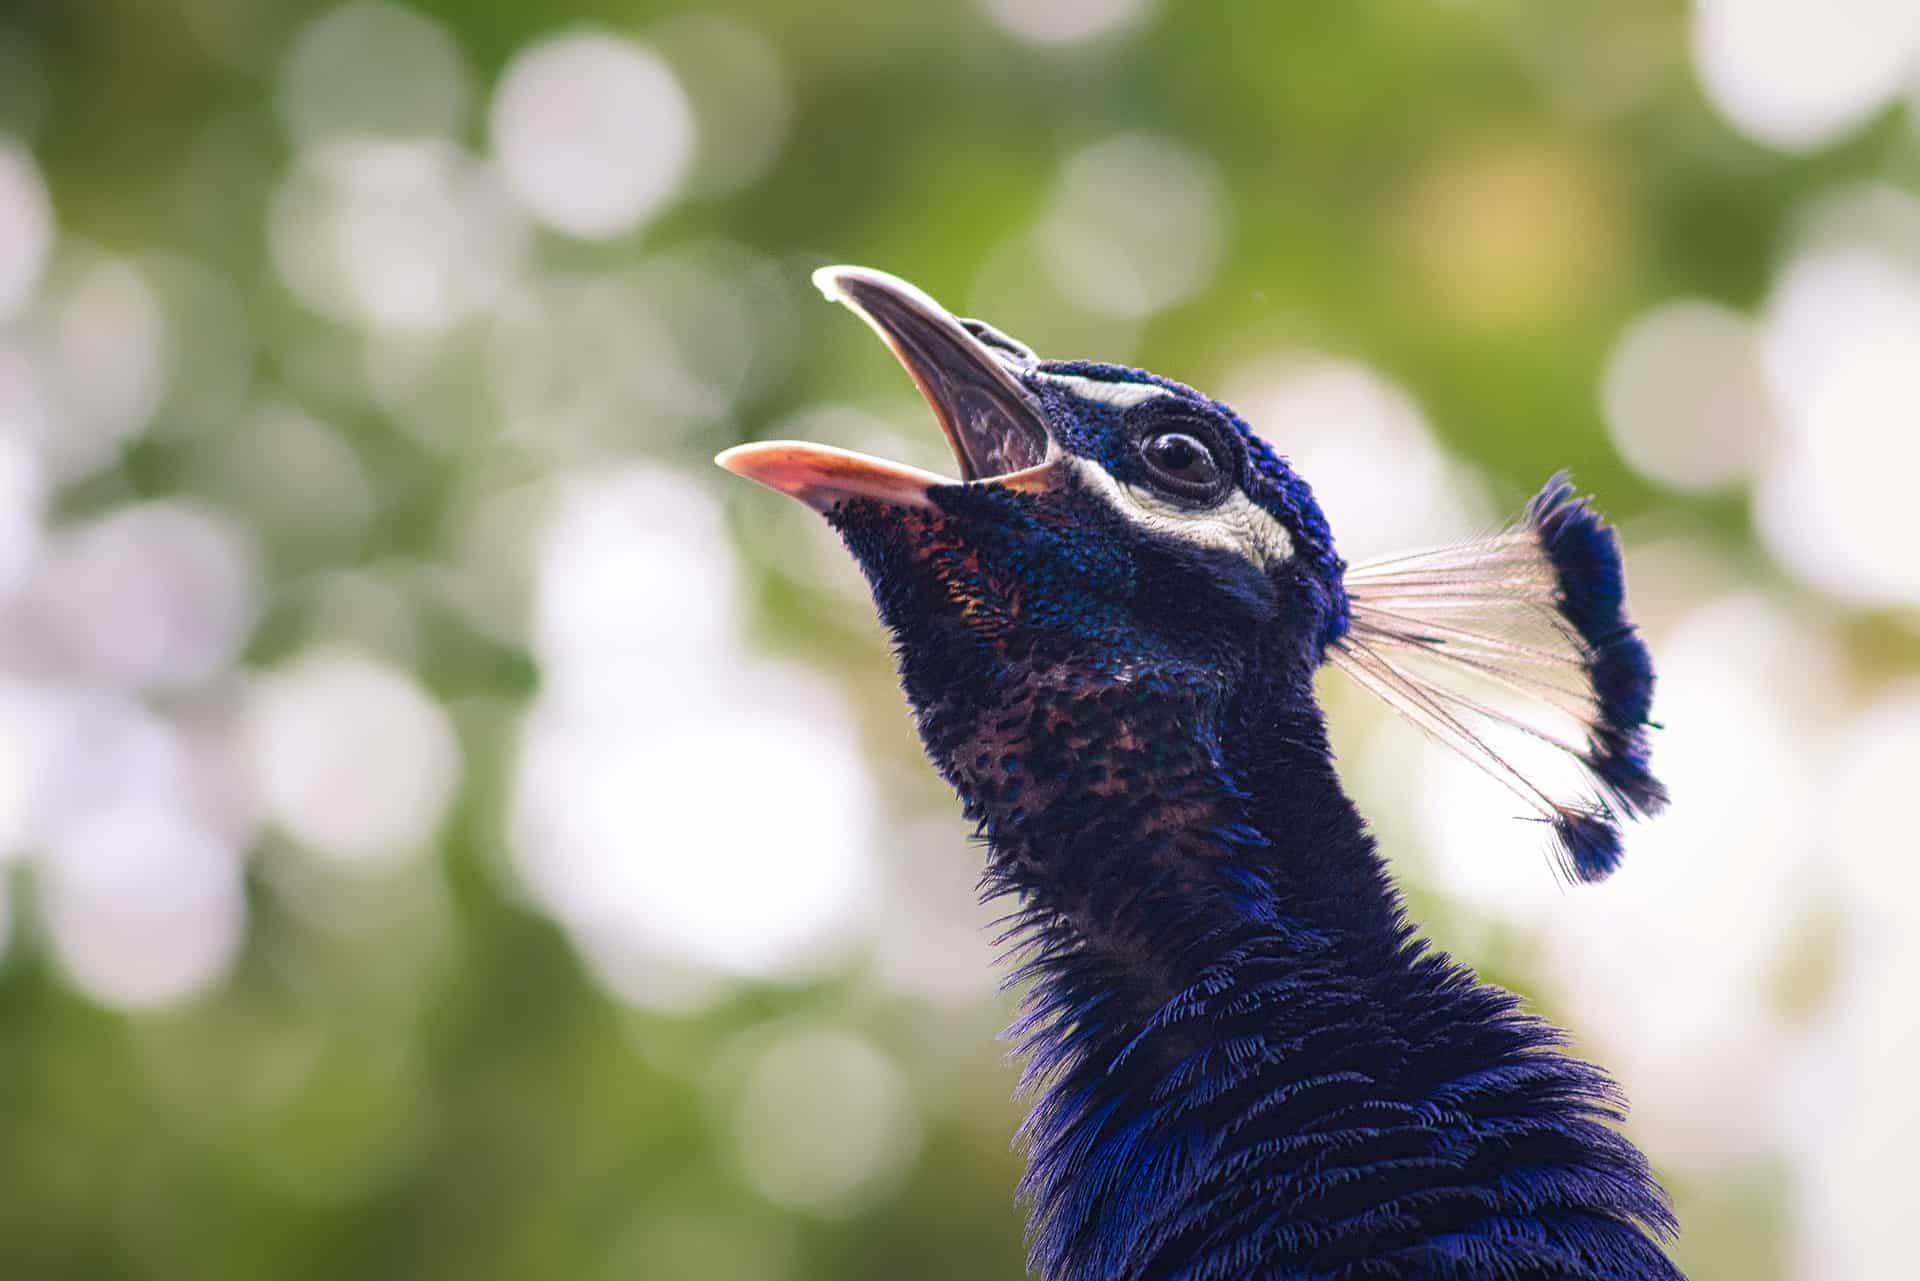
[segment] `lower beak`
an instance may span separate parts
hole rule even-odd
[[[945,477],[910,466],[831,446],[795,441],[771,441],[740,445],[721,452],[714,460],[719,466],[824,512],[848,499],[866,499],[903,507],[932,507],[931,487],[957,483]]]
[[[825,511],[848,499],[865,499],[902,507],[930,507],[933,487],[973,481],[1029,491],[1048,488],[1058,452],[1044,417],[1015,374],[1032,357],[1007,347],[990,347],[925,293],[898,277],[864,268],[831,266],[815,273],[814,280],[828,298],[848,305],[880,335],[916,383],[948,437],[961,474],[958,481],[912,467],[845,450],[801,442],[766,442],[730,448],[715,459],[720,466]]]

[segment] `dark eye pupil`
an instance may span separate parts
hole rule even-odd
[[[1193,466],[1198,461],[1199,453],[1193,441],[1183,436],[1164,437],[1155,448],[1156,461],[1170,470],[1183,471]]]
[[[1147,442],[1146,452],[1149,459],[1157,468],[1180,479],[1203,482],[1212,479],[1215,470],[1212,457],[1204,444],[1188,433],[1168,432],[1154,437]]]

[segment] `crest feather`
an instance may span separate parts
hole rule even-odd
[[[1667,793],[1648,767],[1653,664],[1644,643],[1625,612],[1623,567],[1617,537],[1560,473],[1530,502],[1520,523],[1489,537],[1388,558],[1353,567],[1345,576],[1352,626],[1328,648],[1328,659],[1394,710],[1503,784],[1551,827],[1564,870],[1578,881],[1599,880],[1615,869],[1621,857],[1620,820],[1653,815],[1666,805]],[[1577,768],[1570,783],[1549,779],[1513,760],[1515,742],[1542,745]]]

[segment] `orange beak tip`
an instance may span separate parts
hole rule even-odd
[[[775,441],[738,445],[717,455],[715,461],[720,467],[824,512],[849,499],[866,499],[900,507],[932,507],[928,491],[933,486],[954,483],[946,478],[913,467],[838,448],[801,442]]]

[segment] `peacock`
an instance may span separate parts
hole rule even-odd
[[[1537,821],[1570,880],[1598,880],[1620,862],[1622,820],[1655,814],[1667,797],[1649,767],[1652,662],[1625,610],[1618,538],[1562,475],[1552,479],[1510,528],[1472,541],[1348,567],[1305,479],[1228,407],[1174,380],[1116,364],[1048,360],[987,324],[953,316],[912,284],[875,270],[835,266],[814,281],[875,329],[917,384],[952,445],[958,480],[826,445],[765,441],[725,451],[719,464],[820,511],[865,571],[928,756],[957,794],[988,849],[982,894],[1006,902],[1012,977],[1027,993],[1010,1035],[1025,1058],[1029,1267],[1046,1281],[1679,1278],[1665,1250],[1678,1226],[1645,1158],[1617,1129],[1625,1102],[1607,1074],[1567,1052],[1564,1035],[1421,937],[1336,770],[1314,678],[1329,663],[1507,786]]]

